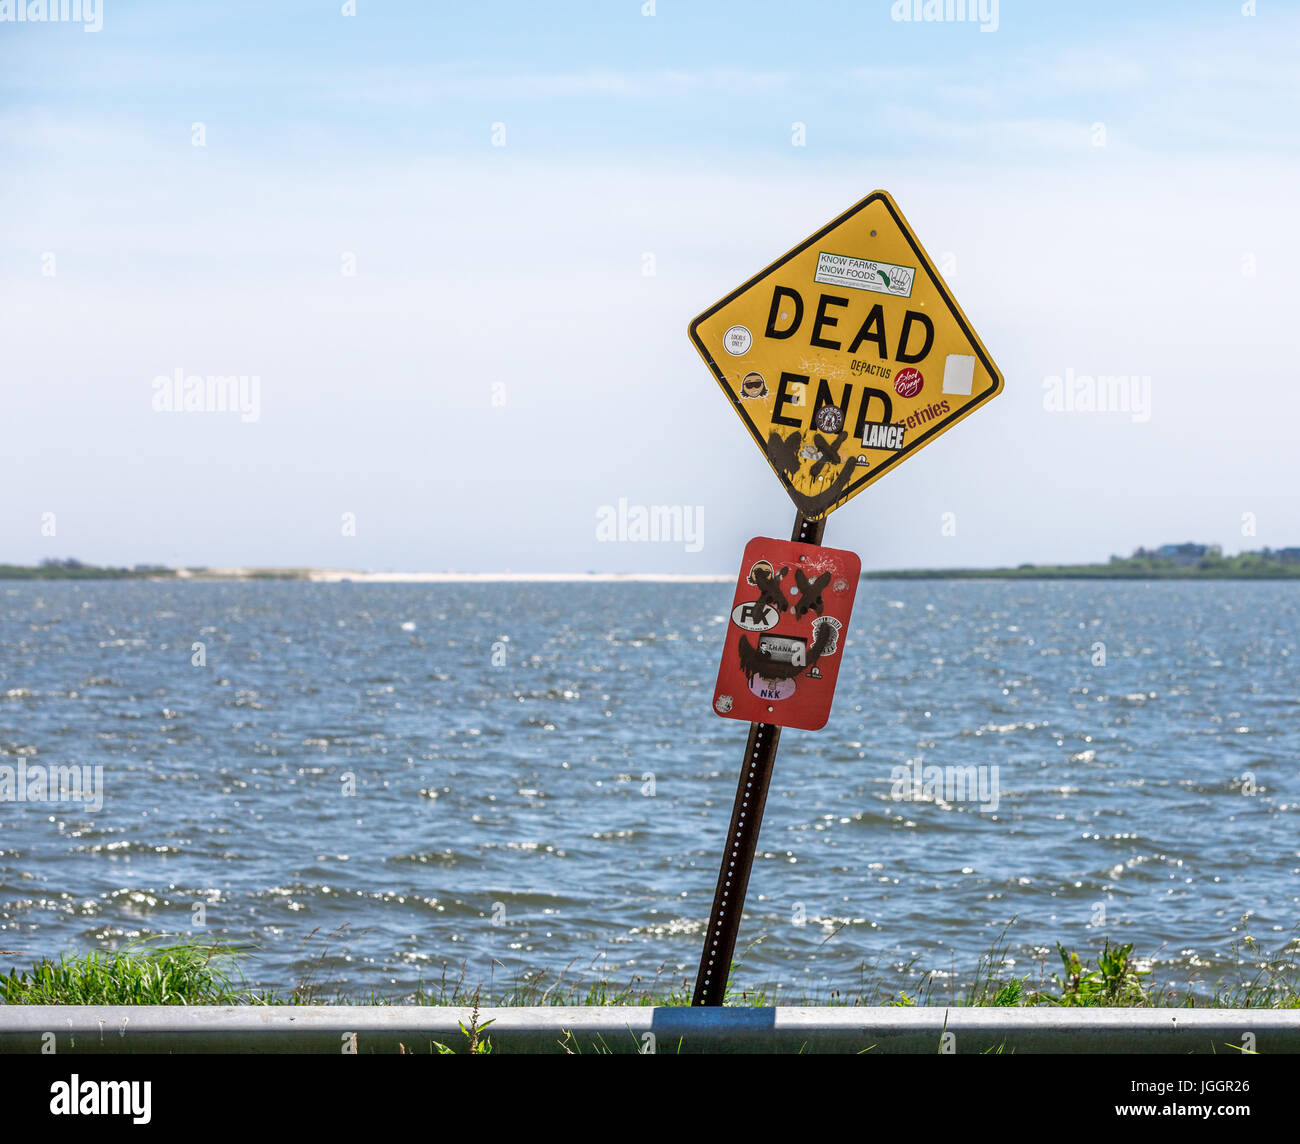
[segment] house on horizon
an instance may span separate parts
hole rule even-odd
[[[1179,544],[1165,544],[1155,549],[1140,547],[1135,550],[1132,559],[1153,559],[1170,560],[1181,566],[1189,566],[1208,556],[1217,557],[1222,555],[1221,546],[1216,544],[1199,544],[1191,541]]]
[[[1243,551],[1242,555],[1258,557],[1262,559],[1274,561],[1285,564],[1300,564],[1300,547],[1293,546],[1274,550],[1268,547],[1258,550]]]

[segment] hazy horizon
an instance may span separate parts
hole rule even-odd
[[[285,564],[277,565],[254,565],[229,562],[215,562],[199,565],[167,565],[144,561],[136,561],[118,565],[102,565],[92,561],[80,562],[98,567],[137,569],[159,567],[172,571],[255,572],[278,571],[337,572],[471,578],[489,576],[548,577],[579,577],[598,576],[729,580],[734,577],[734,569],[708,567],[686,572],[669,572],[638,568],[611,569],[599,568],[541,570],[525,568],[359,568],[336,566]],[[864,563],[863,572],[963,569],[967,568],[995,570],[1018,567],[1014,565],[1000,565],[885,567],[869,567]],[[1046,567],[1066,564],[1105,565],[1113,556],[1128,558],[1136,554],[1131,552],[1077,561],[1024,561],[1020,563]],[[1163,541],[1142,546],[1152,550],[1166,544],[1196,543],[1214,547],[1218,541],[1191,538],[1179,541]],[[1244,547],[1232,552],[1220,544],[1224,557],[1256,550]],[[56,561],[81,558],[72,556],[42,558]],[[832,539],[826,539],[828,546],[839,547]],[[1298,547],[1284,544],[1281,548]]]

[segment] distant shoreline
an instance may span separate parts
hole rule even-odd
[[[1275,580],[1300,580],[1300,564],[1289,564],[1246,557],[1234,557],[1193,565],[1180,565],[1173,562],[1130,559],[1095,565],[1050,565],[987,569],[930,569],[862,572],[862,579],[923,580],[944,579],[1025,580]]]
[[[730,583],[735,576],[716,574],[630,573],[446,573],[363,573],[333,570],[309,570],[303,578],[315,582],[333,583],[346,582],[369,583],[558,583],[581,582],[605,583],[612,582],[667,583]]]
[[[0,582],[40,580],[144,580],[156,582],[222,582],[289,581],[319,583],[696,583],[733,583],[736,576],[729,574],[574,572],[369,572],[335,569],[225,567],[169,569],[154,566],[129,569],[76,564],[31,566],[0,564]],[[1219,558],[1205,566],[1177,564],[1173,562],[1131,559],[1092,565],[1029,565],[1011,568],[906,569],[862,572],[864,580],[1300,580],[1300,565],[1247,557]]]
[[[0,565],[0,581],[37,580],[144,580],[156,582],[219,582],[286,581],[322,583],[569,583],[576,582],[609,583],[730,583],[736,578],[730,574],[691,573],[613,572],[375,572],[335,569],[222,567],[175,569],[127,569],[121,568]]]
[[[861,579],[866,580],[997,580],[1068,581],[1277,581],[1300,579],[1300,571],[1274,574],[1209,574],[1196,572],[1159,574],[1155,573],[1057,573],[1051,572],[1021,573],[1014,569],[1008,570],[957,569],[953,570],[924,570],[863,572]]]

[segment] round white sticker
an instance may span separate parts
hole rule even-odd
[[[780,614],[772,604],[765,604],[760,608],[757,602],[740,604],[732,611],[732,622],[743,629],[753,632],[764,632],[778,624]]]
[[[733,356],[741,356],[748,352],[752,344],[752,335],[748,328],[742,325],[736,325],[729,328],[724,334],[723,343],[724,349]]]

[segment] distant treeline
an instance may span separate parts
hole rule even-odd
[[[0,564],[0,580],[29,579],[130,579],[175,576],[174,571],[161,565],[139,565],[129,569],[87,564],[75,559],[46,559],[37,566],[25,566],[9,564]]]
[[[1105,564],[1061,565],[1024,564],[1014,568],[972,569],[931,569],[863,572],[863,579],[1119,579],[1138,580],[1161,579],[1300,579],[1300,564],[1273,559],[1252,553],[1233,556],[1207,555],[1189,563],[1151,557],[1116,558]]]

